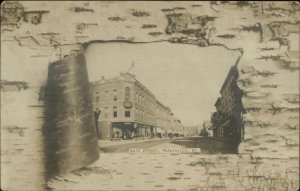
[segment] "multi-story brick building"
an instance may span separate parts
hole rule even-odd
[[[134,75],[127,73],[121,73],[120,76],[108,79],[101,78],[103,79],[91,83],[93,102],[93,106],[94,110],[100,109],[99,124],[100,139],[114,138],[119,137],[127,138],[138,137],[151,137],[156,136],[157,132],[161,133],[172,127],[172,121],[173,115],[170,109],[157,101],[155,95],[152,93],[136,79]],[[110,128],[108,135],[103,136],[100,132],[103,132],[103,128]],[[104,126],[105,123],[110,123],[109,127]],[[156,131],[158,127],[160,131]]]
[[[170,108],[164,105],[160,102],[157,99],[156,102],[156,126],[159,133],[160,131],[161,135],[159,136],[167,136],[167,131],[172,127],[171,124],[173,116],[173,113],[172,113]]]
[[[240,141],[243,139],[243,135],[242,112],[243,112],[241,98],[242,93],[238,87],[236,81],[238,77],[238,71],[236,66],[232,66],[230,70],[228,75],[220,91],[221,97],[218,98],[215,105],[217,111],[214,114],[213,112],[211,120],[213,127],[213,137],[222,137],[233,138]]]

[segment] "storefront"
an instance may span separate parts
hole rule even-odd
[[[154,130],[155,132],[155,127],[143,124],[137,123],[136,122],[134,126],[136,127],[134,128],[135,134],[136,136],[134,137],[153,137],[155,135]]]
[[[112,138],[118,138],[127,139],[131,139],[135,137],[135,134],[134,123],[125,123],[115,122],[117,123],[112,123]]]

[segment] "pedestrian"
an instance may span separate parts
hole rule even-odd
[[[94,112],[95,123],[96,127],[97,138],[99,138],[98,126],[98,122],[100,114],[100,110],[97,108]]]
[[[122,131],[123,135],[123,140],[126,140],[126,132],[124,131]]]

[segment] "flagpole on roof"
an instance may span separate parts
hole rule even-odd
[[[133,58],[133,64],[132,62],[133,65],[133,69],[135,67],[135,63]],[[133,70],[133,74],[135,75],[135,70]]]
[[[128,74],[135,66],[134,60],[133,58],[132,63],[128,70],[127,69]]]

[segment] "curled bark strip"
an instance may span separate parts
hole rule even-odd
[[[90,164],[99,158],[98,144],[93,119],[92,102],[90,94],[90,88],[84,54],[80,54],[74,57],[70,57],[50,64],[48,71],[48,80],[45,92],[46,110],[46,118],[43,130],[45,141],[46,167],[47,179],[56,175],[72,171],[83,167]]]

